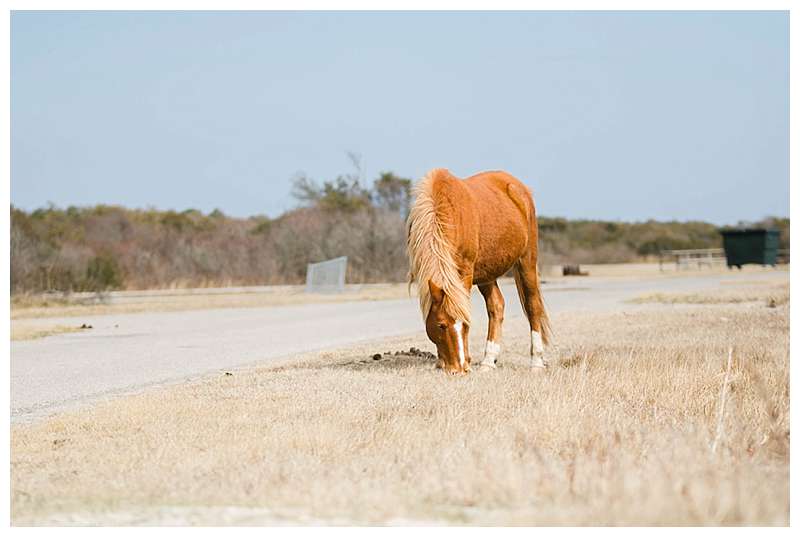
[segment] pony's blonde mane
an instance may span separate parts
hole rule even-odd
[[[434,196],[434,181],[440,174],[449,175],[446,169],[433,169],[413,188],[415,200],[409,214],[407,226],[407,251],[410,265],[409,284],[417,281],[422,317],[426,320],[432,301],[428,282],[432,281],[444,291],[443,309],[455,319],[470,324],[470,290],[465,289],[459,274],[454,257],[455,247],[447,241],[444,231],[446,226],[451,226],[446,214],[437,214]]]

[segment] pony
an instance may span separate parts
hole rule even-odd
[[[414,200],[407,221],[407,251],[409,262],[409,290],[413,282],[417,283],[420,307],[428,337],[436,345],[438,357],[437,366],[452,374],[470,372],[472,359],[469,348],[469,332],[471,321],[471,290],[475,284],[485,300],[489,320],[487,339],[480,368],[495,369],[501,352],[501,339],[505,302],[496,280],[513,268],[517,291],[529,323],[531,337],[530,354],[532,367],[544,368],[543,352],[551,337],[551,329],[542,296],[537,265],[538,231],[534,202],[530,190],[520,181],[504,171],[487,171],[462,180],[451,174],[446,168],[430,170],[413,189]]]

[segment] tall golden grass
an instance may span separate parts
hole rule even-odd
[[[527,324],[519,317],[506,322],[505,351],[498,370],[452,378],[437,372],[431,359],[408,355],[372,357],[376,353],[415,346],[435,352],[423,334],[299,357],[277,366],[238,371],[179,386],[114,400],[84,411],[58,415],[38,423],[11,427],[11,508],[13,524],[247,524],[308,523],[390,524],[421,523],[511,525],[787,525],[789,514],[789,452],[788,305],[769,308],[762,302],[717,305],[627,306],[625,312],[555,315],[557,348],[550,351],[551,367],[540,374],[527,368]],[[471,349],[480,349],[482,335],[475,329]],[[724,414],[720,401],[724,385]]]

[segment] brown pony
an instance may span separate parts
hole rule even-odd
[[[546,367],[541,355],[550,338],[550,328],[541,293],[537,267],[537,225],[533,200],[529,188],[509,174],[501,171],[484,172],[461,181],[445,169],[433,169],[419,182],[414,191],[415,200],[408,218],[408,255],[410,264],[409,283],[417,282],[421,309],[429,338],[437,347],[439,367],[452,374],[469,371],[471,360],[468,342],[471,309],[470,294],[473,285],[477,285],[485,300],[489,319],[487,342],[481,366],[495,369],[500,350],[500,342],[504,310],[504,300],[496,280],[513,267],[518,293],[529,322],[531,333],[531,366]]]

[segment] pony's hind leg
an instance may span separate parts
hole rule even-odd
[[[547,366],[543,358],[544,352],[544,345],[549,342],[550,331],[548,319],[542,298],[535,256],[529,254],[520,259],[517,264],[514,276],[521,303],[528,319],[531,332],[531,339],[530,354],[532,367],[543,368]]]
[[[502,335],[502,325],[504,317],[504,299],[496,280],[488,284],[480,285],[478,287],[485,300],[488,314],[488,332],[484,356],[480,365],[483,367],[496,368],[496,364],[501,350],[500,342]]]

